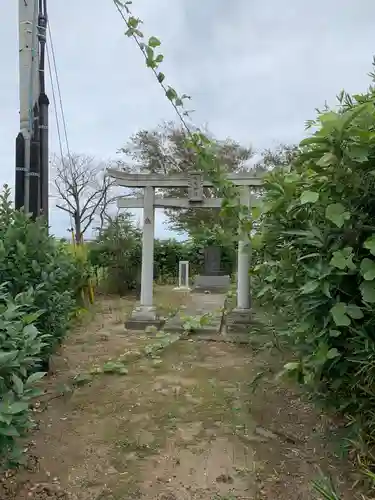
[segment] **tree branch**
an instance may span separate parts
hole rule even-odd
[[[67,212],[71,215],[74,216],[74,212],[70,212],[72,211],[68,208],[58,204],[56,204],[56,207],[62,210]]]

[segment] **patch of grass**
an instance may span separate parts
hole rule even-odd
[[[134,500],[142,498],[142,494],[137,482],[131,479],[126,483],[126,484],[116,488],[116,491],[110,491],[107,489],[99,494],[99,496],[94,500],[121,500],[130,499]]]
[[[237,476],[241,477],[242,478],[248,477],[252,472],[255,472],[250,469],[245,467],[241,468],[236,467],[235,469]]]
[[[139,491],[139,475],[140,473],[139,460],[144,460],[159,453],[160,448],[165,444],[165,429],[155,429],[154,433],[154,440],[150,442],[142,442],[141,436],[136,434],[139,429],[139,425],[131,424],[126,426],[122,426],[116,430],[116,439],[112,436],[108,436],[107,440],[112,443],[111,463],[113,467],[121,473],[126,473],[125,482],[118,487],[118,491],[122,494],[121,500],[125,498],[139,498],[133,495]],[[136,436],[134,440],[128,436]]]
[[[158,313],[162,316],[168,316],[176,314],[183,306],[185,306],[190,299],[188,293],[177,292],[173,290],[173,286],[165,286],[159,287],[158,285],[155,289],[155,305]]]
[[[236,495],[230,494],[221,495],[219,494],[215,494],[212,498],[212,500],[237,500],[238,497]]]
[[[313,481],[312,485],[316,500],[341,500],[331,479],[323,476],[320,479]]]
[[[160,446],[156,442],[150,443],[141,443],[136,440],[130,440],[126,438],[122,440],[117,442],[115,446],[126,453],[135,452],[139,458],[144,458],[151,455],[156,454],[158,451]]]

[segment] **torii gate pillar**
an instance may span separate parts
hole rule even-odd
[[[237,300],[236,307],[229,313],[227,320],[227,326],[228,330],[240,330],[244,327],[246,328],[251,322],[252,317],[250,283],[250,269],[251,247],[249,235],[239,227],[238,255],[237,260]],[[251,205],[251,194],[248,186],[242,186],[240,201],[241,205],[246,206],[250,211]]]
[[[144,188],[143,209],[143,225],[142,248],[141,288],[140,305],[132,311],[131,315],[126,322],[125,327],[131,330],[144,330],[149,326],[154,326],[158,328],[162,327],[163,321],[157,315],[156,309],[153,304],[153,288],[154,266],[154,225],[155,212],[154,208],[155,190],[154,186],[148,186]]]

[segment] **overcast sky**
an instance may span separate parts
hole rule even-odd
[[[297,142],[304,136],[304,121],[314,117],[314,108],[334,102],[335,95],[343,88],[351,92],[362,92],[369,84],[368,76],[375,48],[375,0],[230,0],[133,0],[133,13],[144,20],[143,32],[148,36],[153,35],[160,37],[165,58],[163,69],[169,83],[179,92],[191,95],[195,124],[205,125],[220,138],[231,137],[258,150],[284,142]],[[172,107],[163,95],[152,74],[145,66],[138,48],[133,41],[124,36],[124,25],[111,0],[50,0],[49,14],[71,150],[75,152],[94,155],[101,160],[115,158],[117,149],[138,129],[156,127],[161,121],[175,118]],[[14,141],[19,130],[18,73],[18,0],[2,0],[0,39],[2,58],[0,82],[0,139],[1,183],[14,184]],[[56,208],[51,215],[54,233],[65,236],[69,221]],[[157,215],[156,236],[171,235],[163,223],[165,219],[161,213]],[[58,151],[55,122],[51,107],[51,152]]]

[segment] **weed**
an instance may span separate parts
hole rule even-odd
[[[318,495],[316,500],[340,500],[340,497],[336,490],[335,486],[330,478],[325,477],[322,474],[322,478],[316,480],[312,482],[313,491]]]

